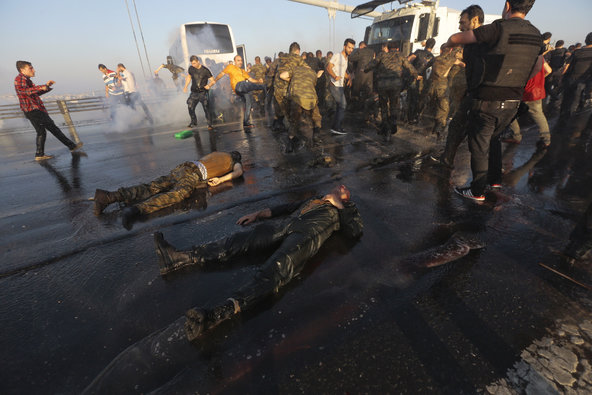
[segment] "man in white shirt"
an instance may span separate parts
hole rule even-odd
[[[138,103],[142,108],[150,124],[153,124],[153,120],[149,111],[146,105],[142,100],[139,92],[137,92],[137,87],[135,82],[135,78],[132,72],[128,71],[122,63],[117,64],[117,71],[119,75],[119,78],[122,84],[124,92],[126,102],[136,111]]]
[[[336,111],[331,130],[333,134],[343,135],[347,133],[342,130],[342,123],[345,115],[345,111],[347,104],[344,91],[345,84],[350,87],[351,83],[350,77],[347,73],[348,59],[354,48],[356,42],[352,39],[348,38],[344,41],[343,51],[337,52],[329,61],[326,68],[327,73],[330,77],[329,89],[336,103]]]

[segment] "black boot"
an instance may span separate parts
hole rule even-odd
[[[189,341],[193,341],[221,323],[231,318],[240,312],[239,302],[234,299],[229,299],[229,301],[223,305],[214,308],[210,310],[202,309],[191,309],[186,312],[186,318],[185,327],[186,335]]]
[[[156,250],[158,257],[158,262],[160,273],[163,276],[183,267],[194,265],[193,254],[189,252],[182,252],[178,251],[164,239],[162,232],[154,232],[154,239]]]
[[[94,214],[98,216],[102,213],[105,208],[110,204],[121,200],[118,198],[120,197],[118,192],[111,192],[104,190],[100,189],[96,189],[94,199]]]
[[[122,210],[122,224],[125,229],[130,230],[132,227],[134,221],[141,213],[137,206],[130,206]]]

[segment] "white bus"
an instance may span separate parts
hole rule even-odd
[[[230,25],[213,22],[192,22],[181,25],[179,29],[179,33],[169,51],[169,55],[172,57],[174,64],[183,67],[186,71],[190,64],[189,60],[190,56],[195,55],[199,57],[202,61],[206,65],[212,62],[220,64],[226,64],[233,59],[237,52],[232,30]]]

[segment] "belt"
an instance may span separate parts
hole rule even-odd
[[[473,99],[473,109],[488,110],[497,110],[516,109],[520,106],[521,100],[509,100],[493,101],[489,101],[478,99]]]

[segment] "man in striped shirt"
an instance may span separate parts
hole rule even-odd
[[[16,67],[19,72],[14,81],[15,88],[19,101],[20,107],[23,112],[25,117],[30,121],[37,133],[35,160],[40,161],[53,158],[53,155],[46,155],[44,151],[46,136],[46,130],[53,134],[57,139],[69,148],[72,152],[82,147],[83,142],[75,143],[66,137],[49,116],[44,106],[40,96],[50,91],[55,81],[51,80],[44,85],[36,86],[30,79],[35,76],[35,70],[30,62],[26,61],[16,61]]]

